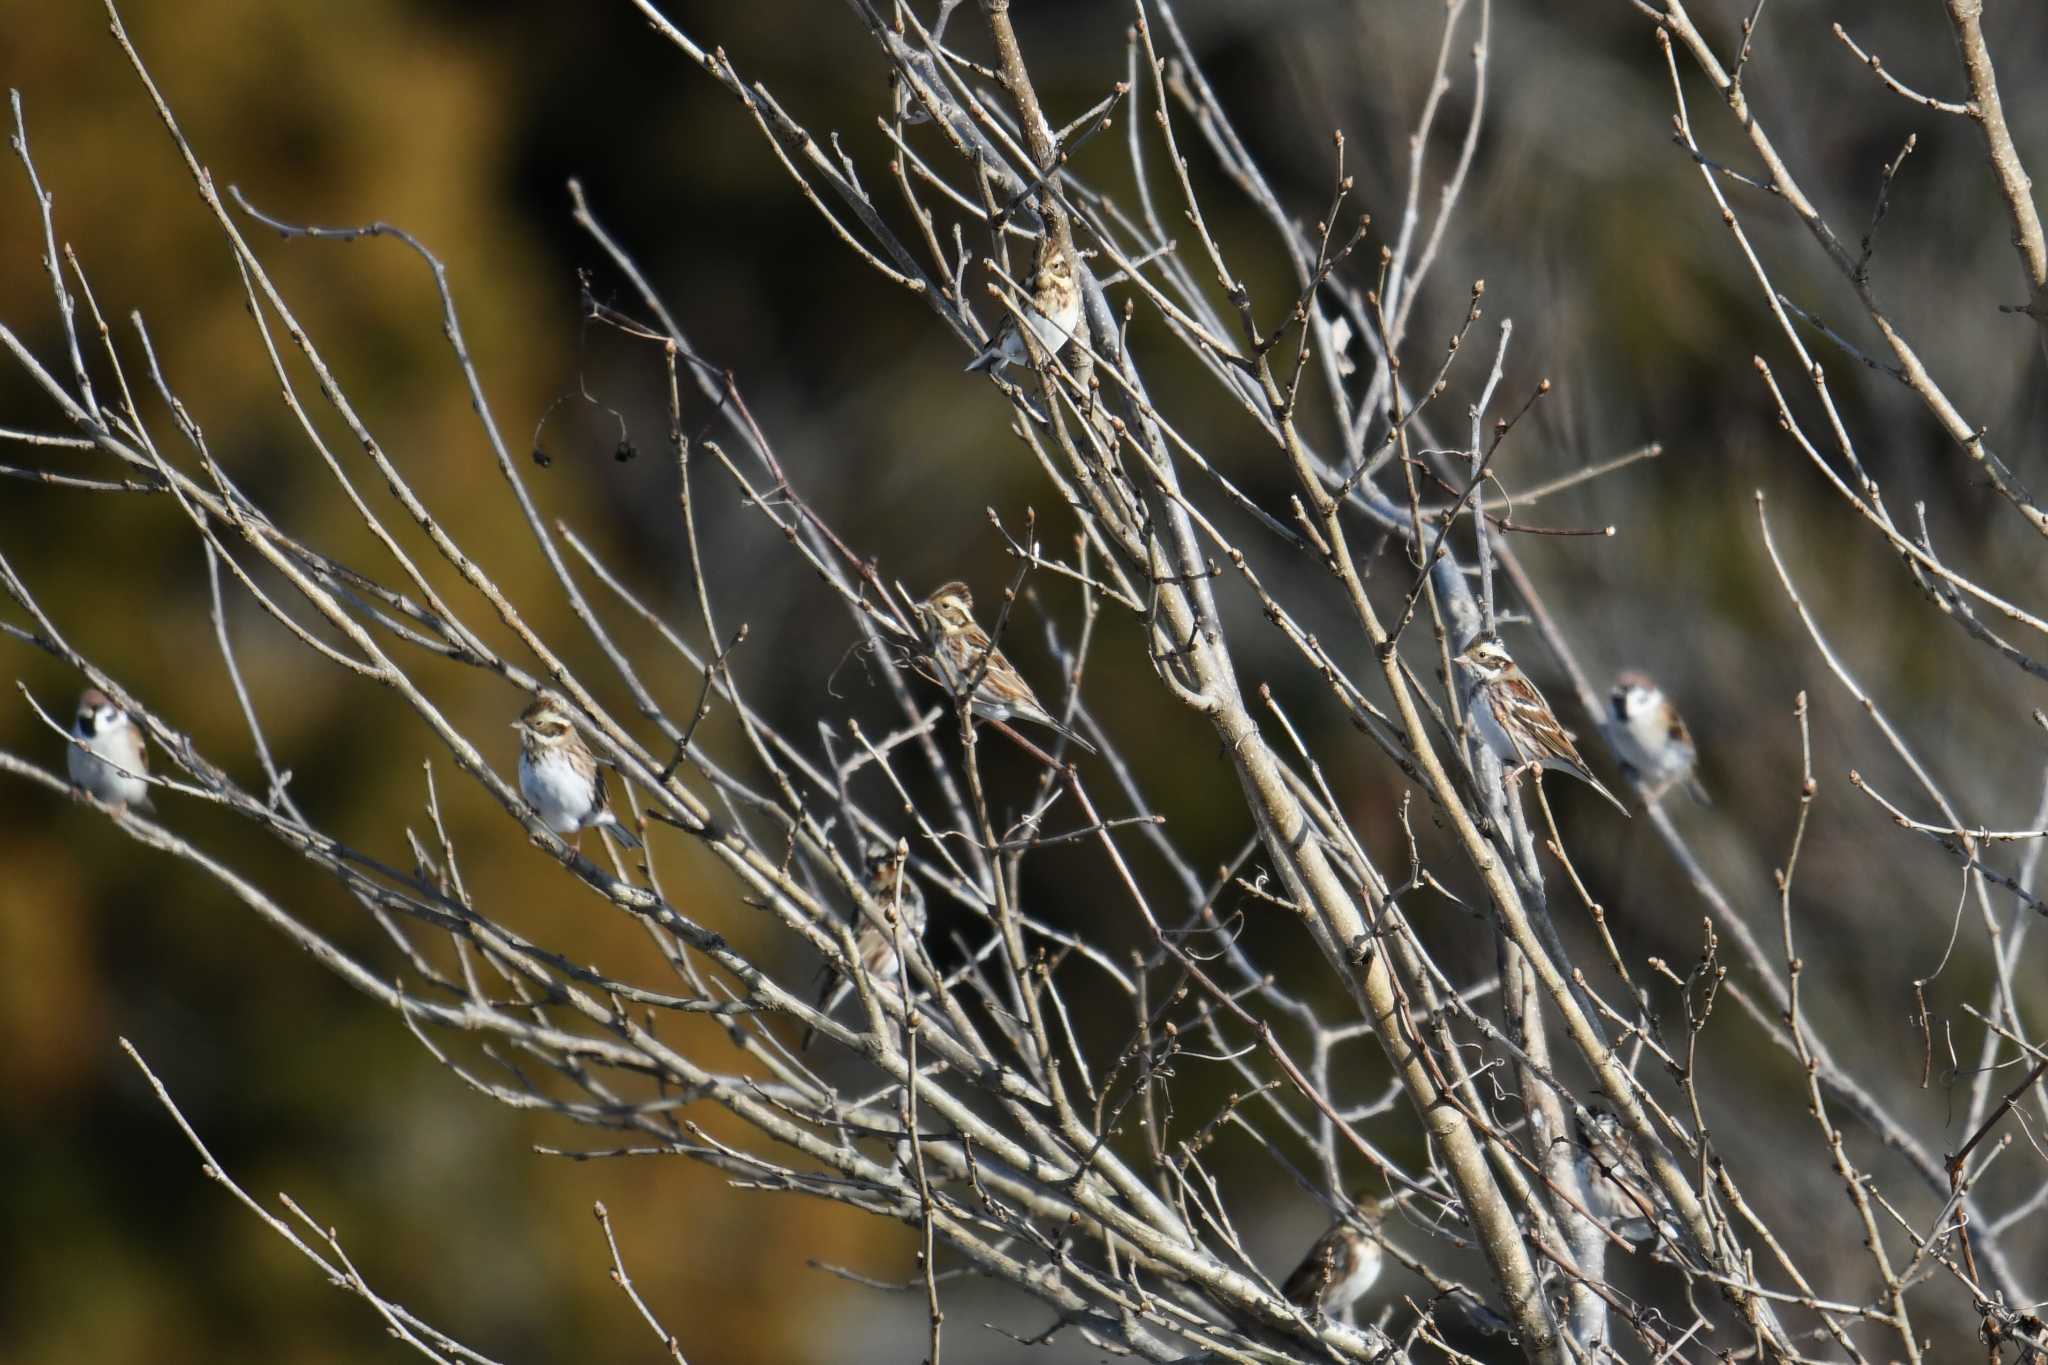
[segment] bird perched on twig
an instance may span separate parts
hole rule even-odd
[[[1659,799],[1673,786],[1682,782],[1694,800],[1704,805],[1712,802],[1695,774],[1697,751],[1691,732],[1674,706],[1652,679],[1637,670],[1620,673],[1610,695],[1610,720],[1607,727],[1612,742],[1624,765],[1636,775],[1651,802]]]
[[[1048,354],[1056,356],[1078,332],[1083,316],[1082,299],[1074,263],[1069,253],[1061,248],[1054,233],[1047,232],[1041,241],[1034,273],[1031,301],[1025,313],[1035,338]],[[986,346],[965,367],[968,372],[988,370],[1001,365],[1029,364],[1030,355],[1015,314],[1007,314]]]
[[[521,791],[550,831],[569,838],[572,846],[580,849],[580,833],[589,827],[603,827],[630,849],[642,848],[642,841],[620,823],[610,807],[608,788],[599,760],[578,733],[567,705],[556,697],[545,694],[532,703],[512,725],[522,738],[518,772]]]
[[[1576,748],[1572,734],[1561,726],[1542,694],[1515,663],[1499,636],[1482,636],[1454,659],[1474,675],[1468,709],[1484,741],[1505,767],[1504,780],[1511,788],[1525,771],[1547,769],[1562,772],[1589,784],[1627,817],[1628,808],[1596,779]]]
[[[970,709],[974,716],[1001,721],[1024,720],[1053,729],[1089,754],[1096,748],[1051,714],[1036,698],[1036,694],[974,619],[971,593],[965,584],[957,581],[943,585],[915,609],[927,635],[927,648],[919,665],[921,672],[957,697],[967,694],[971,686]]]
[[[149,796],[147,746],[140,728],[129,714],[98,689],[88,688],[80,696],[71,733],[75,741],[67,752],[67,771],[73,783],[99,800],[120,807],[153,813],[154,808]]]
[[[1378,1236],[1384,1219],[1384,1201],[1374,1197],[1362,1197],[1350,1213],[1337,1219],[1312,1247],[1281,1287],[1284,1299],[1312,1314],[1337,1315],[1345,1311],[1371,1288],[1381,1272],[1386,1257]]]
[[[1632,1137],[1613,1113],[1594,1109],[1591,1123],[1575,1122],[1579,1149],[1576,1160],[1580,1181],[1587,1194],[1587,1211],[1624,1239],[1636,1243],[1654,1241],[1660,1229],[1666,1238],[1676,1243],[1681,1235],[1671,1216],[1669,1202],[1656,1185]]]
[[[866,889],[887,914],[899,915],[905,942],[921,939],[927,923],[923,891],[908,873],[907,856],[892,848],[877,845],[868,851]],[[894,924],[880,924],[862,915],[854,938],[861,971],[872,981],[882,985],[897,980],[902,973]],[[835,964],[828,962],[820,974],[819,1012],[829,1016],[855,988],[854,977],[841,975]],[[807,1049],[815,1037],[815,1027],[805,1031],[801,1046]]]

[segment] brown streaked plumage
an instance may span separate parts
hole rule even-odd
[[[1337,1314],[1345,1311],[1371,1288],[1380,1274],[1386,1256],[1378,1237],[1384,1214],[1383,1201],[1368,1196],[1358,1201],[1351,1215],[1337,1219],[1316,1242],[1281,1287],[1284,1299],[1310,1313]]]
[[[549,829],[580,849],[580,832],[594,826],[604,827],[627,848],[641,848],[641,840],[619,822],[610,807],[608,788],[600,763],[577,731],[569,708],[557,697],[543,695],[529,705],[513,725],[522,738],[518,771],[521,791]]]
[[[868,850],[866,889],[883,913],[900,915],[904,938],[908,943],[921,939],[927,923],[924,896],[916,881],[908,874],[907,859],[894,848],[877,845]],[[894,924],[878,923],[861,914],[854,938],[860,968],[875,984],[894,982],[902,973]],[[829,962],[821,969],[819,981],[819,1010],[829,1016],[855,988],[854,978],[842,975],[834,963]],[[815,1028],[807,1029],[799,1046],[808,1049],[815,1036]]]
[[[1590,1124],[1575,1121],[1579,1151],[1577,1159],[1578,1173],[1586,1192],[1588,1211],[1626,1240],[1639,1243],[1655,1240],[1660,1231],[1668,1240],[1679,1241],[1679,1230],[1671,1218],[1670,1205],[1656,1185],[1634,1139],[1612,1112],[1593,1110]]]
[[[1049,354],[1057,356],[1071,338],[1079,334],[1082,320],[1082,301],[1074,263],[1067,253],[1059,249],[1055,235],[1048,233],[1042,238],[1033,274],[1031,303],[1027,313],[1034,337]],[[998,366],[1029,363],[1030,355],[1015,315],[1007,313],[992,338],[965,368],[969,372],[992,369]]]
[[[1571,733],[1562,726],[1540,692],[1515,663],[1498,636],[1488,636],[1475,641],[1454,659],[1474,675],[1469,710],[1482,738],[1507,769],[1505,779],[1511,786],[1523,772],[1534,768],[1560,771],[1587,783],[1628,817],[1628,808],[1597,780],[1577,750]]]
[[[1095,747],[1051,714],[1039,701],[1032,689],[974,619],[971,593],[965,584],[957,581],[944,584],[916,609],[927,634],[927,650],[920,663],[920,671],[954,695],[959,696],[972,684],[970,711],[981,718],[1005,721],[1024,720],[1052,729],[1088,753],[1095,753]]]

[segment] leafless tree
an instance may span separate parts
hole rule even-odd
[[[1078,269],[1083,324],[984,380],[1074,531],[991,512],[1015,573],[982,618],[996,644],[1034,628],[1065,668],[1038,695],[1100,754],[969,706],[995,652],[966,681],[933,667],[921,603],[776,454],[777,413],[756,411],[574,187],[574,216],[632,301],[587,305],[660,373],[696,615],[666,620],[635,576],[540,514],[470,356],[441,259],[397,225],[315,229],[218,186],[108,10],[239,270],[261,345],[319,463],[382,553],[354,564],[245,492],[167,379],[142,319],[110,324],[52,218],[17,94],[14,149],[37,198],[63,350],[41,356],[3,326],[0,344],[47,402],[0,432],[37,463],[0,472],[111,499],[152,493],[207,549],[221,668],[247,722],[248,752],[209,756],[151,702],[150,679],[109,674],[38,601],[36,566],[0,557],[13,639],[60,657],[140,720],[159,755],[157,815],[102,807],[127,837],[203,870],[259,919],[395,1015],[450,1072],[488,1097],[622,1135],[603,1155],[685,1154],[752,1186],[831,1200],[919,1229],[932,1362],[961,1335],[943,1314],[950,1281],[975,1275],[1044,1304],[1042,1333],[1152,1360],[1958,1359],[2043,1360],[2045,1049],[2023,1016],[2044,811],[2005,830],[1971,824],[1808,607],[1762,493],[1755,513],[1788,604],[1917,792],[1854,788],[1958,868],[1955,946],[1987,984],[1953,1031],[1967,1098],[1960,1140],[1945,1142],[1893,1086],[1852,1075],[1802,985],[1800,847],[1819,787],[1804,696],[1759,699],[1754,720],[1799,759],[1769,932],[1716,879],[1648,781],[1626,795],[1699,896],[1695,960],[1630,962],[1571,857],[1605,807],[1558,822],[1538,774],[1507,773],[1471,723],[1474,677],[1454,660],[1483,635],[1555,664],[1559,713],[1610,715],[1572,640],[1586,605],[1555,601],[1517,553],[1531,527],[1527,507],[1572,482],[1625,475],[1653,446],[1511,494],[1497,464],[1551,384],[1507,389],[1512,322],[1489,317],[1485,283],[1438,278],[1477,155],[1492,63],[1492,0],[1447,0],[1430,85],[1405,137],[1369,153],[1406,171],[1400,201],[1367,217],[1351,180],[1358,149],[1332,138],[1323,202],[1285,203],[1196,60],[1170,0],[1134,0],[1120,78],[1078,111],[1043,107],[1007,0],[848,3],[893,78],[879,117],[894,157],[864,168],[724,54],[635,0],[656,35],[737,100],[846,261],[909,292],[971,353],[1030,313],[1041,256]],[[1827,222],[1742,82],[1769,22],[1761,2],[1727,41],[1710,41],[1678,0],[1633,3],[1669,79],[1674,130],[1793,364],[1755,362],[1785,442],[1898,563],[1915,631],[1953,630],[2029,676],[2047,679],[2020,551],[1960,562],[1934,545],[1923,504],[1899,522],[1835,402],[1830,375],[1854,361],[1924,408],[1953,444],[1946,480],[1987,480],[2019,523],[2048,536],[2017,456],[1944,389],[1943,338],[1911,338],[1881,301],[1870,270],[1901,150],[1866,228]],[[499,476],[606,669],[577,668],[443,526],[249,244],[254,228],[290,239],[388,238],[424,263]],[[323,662],[401,697],[437,739],[409,867],[385,864],[309,821],[265,732],[263,682],[240,669],[223,601],[241,593]],[[470,895],[441,813],[452,765],[595,898],[641,924],[672,977],[625,981],[586,967],[574,941],[530,942]],[[1363,1324],[1287,1298],[1241,1237],[1246,1160],[1262,1160],[1343,1218],[1362,1194],[1386,1202],[1374,1234],[1413,1283]],[[463,733],[443,711],[450,664],[518,709],[544,689],[565,697],[646,852],[550,831],[505,772],[502,736]],[[746,623],[713,603],[771,556],[796,556],[889,706],[863,709],[817,679],[810,714],[780,721],[758,705]],[[1245,837],[1230,865],[1208,870],[1152,814],[1149,775],[1089,700],[1111,691],[1186,710],[1212,727]],[[1950,101],[1909,90],[1849,35],[1805,60],[1861,60],[1902,99],[1978,128],[2024,274],[2023,314],[2048,352],[2048,249],[1973,0],[1948,0],[1964,94]],[[346,952],[235,867],[243,840],[275,838],[349,893],[385,936],[379,955]],[[208,1171],[429,1359],[483,1360],[358,1275],[333,1228],[249,1198],[207,1155]],[[1091,858],[1095,915],[1142,922],[1150,947],[1126,960],[1031,901],[1025,873],[1049,848]],[[1792,216],[1860,316],[1836,327],[1773,282],[1751,220]],[[1241,666],[1248,639],[1321,687],[1308,697],[1364,738],[1340,750]],[[1326,775],[1341,764],[1401,788],[1400,838],[1374,840],[1349,820]],[[1737,1018],[1798,1060],[1800,1085],[1770,1094],[1719,1040]],[[1849,1253],[1786,1197],[1788,1167],[1848,1201],[1862,1244]],[[723,865],[728,896],[684,906],[663,889],[685,842]],[[1264,219],[1263,241],[1228,246],[1212,228],[1212,170]],[[43,755],[0,753],[0,769],[55,798],[70,790],[56,737]],[[741,552],[705,553],[707,507],[737,502],[757,532]],[[617,1283],[675,1360],[690,1348],[638,1292],[600,1209]],[[247,822],[208,846],[179,834],[181,803],[221,805]],[[1220,394],[1260,445],[1226,454],[1199,425]],[[1316,952],[1257,957],[1244,925],[1280,920]],[[764,915],[791,952],[744,953],[719,926]],[[713,1053],[674,1041],[683,1015],[715,1019],[728,1046]],[[1116,1041],[1076,1026],[1081,998],[1122,1010]],[[1427,293],[1463,302],[1449,337],[1421,331]],[[717,1141],[690,1114],[723,1108],[756,1140]],[[1100,620],[1138,622],[1144,653],[1098,644]],[[648,677],[683,669],[695,704],[675,711]],[[1229,1095],[1212,1113],[1175,1104],[1198,1076]],[[1746,1106],[1776,1114],[1770,1144],[1733,1117]],[[620,625],[658,636],[667,654],[635,658]],[[817,960],[854,1003],[819,1007]]]

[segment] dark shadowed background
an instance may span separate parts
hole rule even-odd
[[[87,809],[0,787],[0,1360],[401,1360],[409,1353],[210,1182],[115,1045],[126,1036],[152,1061],[217,1155],[259,1199],[283,1189],[336,1229],[372,1282],[463,1341],[512,1360],[659,1358],[613,1284],[590,1204],[609,1203],[634,1275],[697,1365],[915,1357],[923,1304],[832,1279],[812,1258],[899,1280],[912,1271],[910,1233],[816,1202],[735,1190],[693,1162],[565,1162],[532,1146],[591,1147],[593,1134],[507,1111],[465,1088],[399,1025],[189,870],[137,851]],[[446,262],[478,373],[515,455],[538,439],[553,463],[526,471],[537,496],[678,616],[690,611],[655,352],[580,319],[579,270],[601,300],[632,302],[569,216],[568,178],[646,270],[702,354],[734,372],[791,473],[846,537],[912,588],[960,575],[991,594],[1011,571],[984,508],[1061,540],[1073,529],[1006,427],[1011,414],[925,307],[854,261],[797,194],[746,113],[624,5],[394,0],[213,0],[131,6],[129,31],[214,178],[292,222],[401,224]],[[1487,355],[1500,317],[1516,322],[1503,394],[1554,383],[1496,466],[1511,491],[1655,440],[1665,454],[1542,503],[1539,525],[1617,527],[1612,539],[1528,538],[1520,548],[1591,666],[1655,671],[1691,717],[1717,806],[1678,812],[1727,888],[1773,932],[1771,879],[1798,800],[1793,694],[1811,689],[1821,795],[1801,872],[1810,1000],[1846,1067],[1887,1090],[1907,1090],[1923,1064],[1911,985],[1940,964],[1959,890],[1953,863],[1902,836],[1844,780],[1852,767],[1889,792],[1906,784],[1858,709],[1826,676],[1762,557],[1752,490],[1763,488],[1810,605],[1973,822],[2024,827],[2041,789],[2040,689],[1937,621],[1783,434],[1750,358],[1788,359],[1689,159],[1670,139],[1671,88],[1649,26],[1627,6],[1500,2],[1483,141],[1415,336],[1445,337],[1484,277]],[[17,89],[56,220],[131,358],[139,309],[170,383],[251,494],[342,553],[370,551],[277,394],[229,256],[95,3],[0,0],[0,81]],[[1875,285],[1951,391],[2040,486],[2042,360],[2028,323],[1995,310],[2025,296],[1974,129],[1890,96],[1827,32],[1839,18],[1912,84],[1959,98],[1953,47],[1938,7],[1800,3],[1773,9],[1746,80],[1810,192],[1846,235],[1867,226],[1881,168],[1914,132],[1875,257]],[[379,439],[550,639],[589,653],[507,501],[418,260],[390,242],[288,242],[244,226]],[[1306,220],[1324,211],[1336,127],[1376,233],[1395,231],[1442,6],[1189,0],[1183,16],[1284,201]],[[0,481],[0,548],[83,647],[226,760],[248,749],[212,643],[203,562],[174,508]],[[428,737],[394,701],[319,664],[246,604],[228,614],[295,794],[363,847],[403,860],[402,828],[420,824]],[[870,185],[885,184],[886,73],[849,7],[813,0],[697,0],[665,11],[817,131],[838,130]],[[754,631],[739,665],[771,714],[871,704],[845,616],[729,496],[706,511],[721,609]],[[1898,385],[1846,363],[1831,376],[1867,463],[1896,508],[1924,498],[1935,543],[1991,576],[2039,584],[2037,545]],[[1090,706],[1128,742],[1198,866],[1225,861],[1247,833],[1241,801],[1193,716],[1163,713],[1132,626],[1112,621],[1091,665]],[[647,958],[645,936],[555,879],[502,813],[459,787],[445,793],[474,891],[523,932],[613,965]],[[1551,793],[1627,956],[1697,957],[1702,910],[1651,840],[1555,782]],[[1396,858],[1400,777],[1326,706],[1298,661],[1247,629],[1242,665],[1352,768],[1328,773],[1368,848]],[[1124,5],[1019,3],[1024,46],[1056,124],[1087,108],[1124,74]],[[13,157],[0,164],[0,318],[47,360],[60,355],[34,200]],[[2048,25],[2007,3],[1988,22],[2021,148],[2048,159]],[[1779,286],[1859,339],[1844,287],[1790,216],[1754,193],[1741,206]],[[1032,1353],[977,1325],[1041,1331],[1045,1310],[960,1286],[948,1359],[1094,1359],[1076,1340]],[[356,908],[278,847],[255,842],[237,864],[345,944],[373,941]],[[1290,483],[1241,411],[1191,392],[1204,449],[1280,510]],[[1212,223],[1265,299],[1291,291],[1278,249],[1197,150]],[[1046,912],[1127,950],[1139,927],[1094,917],[1097,866],[1049,854],[1029,888]],[[1804,1158],[1754,1178],[1857,1241],[1837,1184],[1803,1129]],[[1283,1263],[1322,1225],[1322,1211],[1275,1181],[1251,1246]],[[42,653],[0,641],[0,670],[61,716],[81,685]],[[1711,1038],[1766,1091],[1799,1078],[1733,1010]],[[450,668],[439,701],[486,734],[519,700]],[[60,744],[11,688],[0,708],[0,747],[61,764]],[[0,426],[59,429],[45,397],[0,365]],[[1471,99],[1459,64],[1422,198],[1429,214]],[[689,862],[707,921],[751,935],[715,868]],[[1952,1103],[1940,1065],[1906,1115],[1938,1147]],[[1938,1016],[1984,996],[1982,973],[1954,966],[1928,988]],[[1159,391],[1186,369],[1161,338],[1132,334]],[[647,649],[649,676],[681,714],[697,682]],[[1122,124],[1076,164],[1120,184]],[[225,816],[172,803],[167,818],[220,846]],[[1695,108],[1710,153],[1747,165],[1727,123]],[[580,384],[622,414],[638,459],[618,462],[614,419],[572,398]],[[1724,43],[1749,5],[1702,3],[1701,24]],[[986,52],[972,4],[954,16],[953,40]],[[1740,1132],[1739,1090],[1721,1087],[1718,1125]],[[1046,585],[1045,610],[1071,618],[1072,598]],[[1432,926],[1455,961],[1461,923]],[[1329,594],[1325,640],[1348,638]],[[1029,621],[1016,653],[1042,666]]]

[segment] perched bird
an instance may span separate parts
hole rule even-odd
[[[1630,671],[1619,674],[1610,695],[1609,735],[1620,758],[1644,786],[1650,801],[1659,800],[1673,785],[1683,782],[1692,798],[1702,804],[1712,804],[1694,772],[1698,754],[1690,731],[1676,709],[1653,680],[1641,672]]]
[[[1026,682],[973,618],[971,593],[963,582],[946,583],[916,608],[927,635],[927,650],[919,670],[958,697],[972,684],[971,712],[978,717],[1000,721],[1023,720],[1051,728],[1088,753],[1095,753],[1094,747],[1047,711]]]
[[[868,851],[866,883],[868,892],[883,910],[900,915],[905,941],[920,940],[926,926],[926,909],[922,891],[907,871],[907,859],[891,847],[876,846]],[[902,974],[894,925],[878,924],[862,915],[854,937],[861,970],[876,984],[892,983]],[[820,973],[819,1010],[829,1016],[855,988],[854,978],[842,975],[831,962]],[[815,1028],[806,1031],[801,1046],[808,1048],[815,1035]]]
[[[1587,1211],[1626,1240],[1640,1244],[1655,1240],[1659,1229],[1673,1242],[1679,1240],[1679,1230],[1671,1218],[1669,1203],[1653,1180],[1632,1136],[1612,1113],[1594,1109],[1591,1123],[1575,1122],[1578,1139],[1577,1172],[1587,1196]]]
[[[1586,782],[1627,816],[1628,808],[1596,779],[1575,747],[1573,736],[1563,728],[1539,691],[1514,662],[1498,636],[1486,636],[1471,644],[1454,660],[1475,675],[1468,708],[1485,742],[1506,768],[1505,780],[1512,786],[1527,769],[1549,769],[1562,772]]]
[[[1385,1257],[1379,1236],[1384,1214],[1384,1202],[1374,1197],[1360,1198],[1352,1213],[1336,1220],[1314,1245],[1282,1285],[1282,1297],[1309,1313],[1342,1314],[1371,1288],[1381,1272]]]
[[[606,828],[626,847],[638,849],[642,840],[621,825],[610,808],[607,786],[599,761],[578,733],[565,702],[545,694],[529,706],[512,726],[520,733],[522,747],[518,767],[521,792],[535,808],[542,822],[555,834],[568,837],[573,847],[580,847],[580,832],[594,826]]]
[[[86,689],[79,698],[72,734],[77,742],[68,748],[67,767],[71,782],[99,800],[120,807],[152,812],[154,808],[148,794],[148,755],[143,733],[126,711],[97,689]]]
[[[1061,249],[1054,234],[1049,232],[1042,238],[1035,268],[1032,295],[1026,315],[1037,341],[1049,354],[1057,355],[1081,327],[1083,307],[1073,259]],[[991,369],[1000,365],[1029,364],[1030,355],[1015,314],[1007,314],[989,342],[965,368],[969,372]]]

